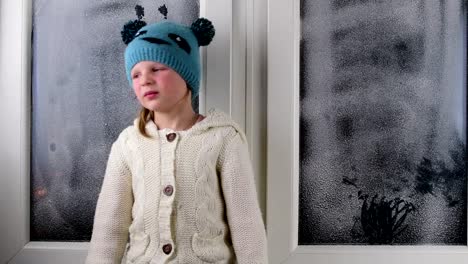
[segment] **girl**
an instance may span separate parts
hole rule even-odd
[[[86,263],[121,263],[123,258],[124,263],[267,263],[266,236],[258,204],[246,138],[240,128],[225,113],[211,109],[205,117],[194,112],[191,102],[198,94],[200,73],[199,46],[208,45],[214,36],[214,28],[207,19],[199,19],[189,27],[166,21],[144,26],[129,38],[123,31],[124,40],[128,45],[125,51],[126,74],[142,107],[141,113],[132,126],[125,129],[112,146],[100,195],[97,204],[92,237]]]

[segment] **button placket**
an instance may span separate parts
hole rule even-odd
[[[171,234],[175,231],[171,229],[171,219],[174,208],[175,188],[175,156],[179,134],[171,131],[166,131],[160,134],[164,138],[161,143],[161,165],[160,192],[159,215],[159,238],[160,244],[159,249],[159,253],[155,255],[153,261],[156,259],[159,261],[166,258],[170,258],[174,251],[173,235]]]

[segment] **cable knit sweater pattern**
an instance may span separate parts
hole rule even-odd
[[[186,131],[159,130],[152,121],[145,126],[150,138],[143,137],[138,130],[137,122],[123,131],[112,146],[100,195],[97,204],[92,236],[86,264],[129,263],[267,263],[267,250],[265,230],[258,204],[253,174],[245,135],[231,118],[220,111],[210,110],[206,118]]]

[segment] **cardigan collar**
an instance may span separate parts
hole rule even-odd
[[[242,139],[246,141],[246,138],[240,127],[230,116],[223,112],[214,108],[209,110],[206,117],[202,121],[198,122],[188,129],[183,131],[174,131],[183,134],[199,134],[209,129],[219,127],[231,127],[241,134]],[[146,131],[150,136],[155,137],[159,137],[159,132],[164,131],[168,131],[175,132],[170,129],[159,130],[156,124],[152,120],[146,124]],[[139,119],[138,118],[134,120],[134,125],[137,129]]]

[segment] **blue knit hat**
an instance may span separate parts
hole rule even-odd
[[[188,86],[192,91],[192,99],[198,95],[200,78],[200,61],[199,46],[204,46],[209,44],[214,36],[214,28],[211,22],[204,18],[199,18],[189,27],[176,23],[167,21],[163,21],[148,25],[141,19],[143,15],[139,15],[138,11],[143,12],[142,7],[139,11],[138,6],[136,7],[138,20],[128,22],[121,33],[123,41],[128,45],[125,51],[125,65],[127,78],[130,84],[132,83],[131,72],[132,68],[138,63],[142,61],[154,61],[165,65],[171,68],[179,74],[186,82]]]

